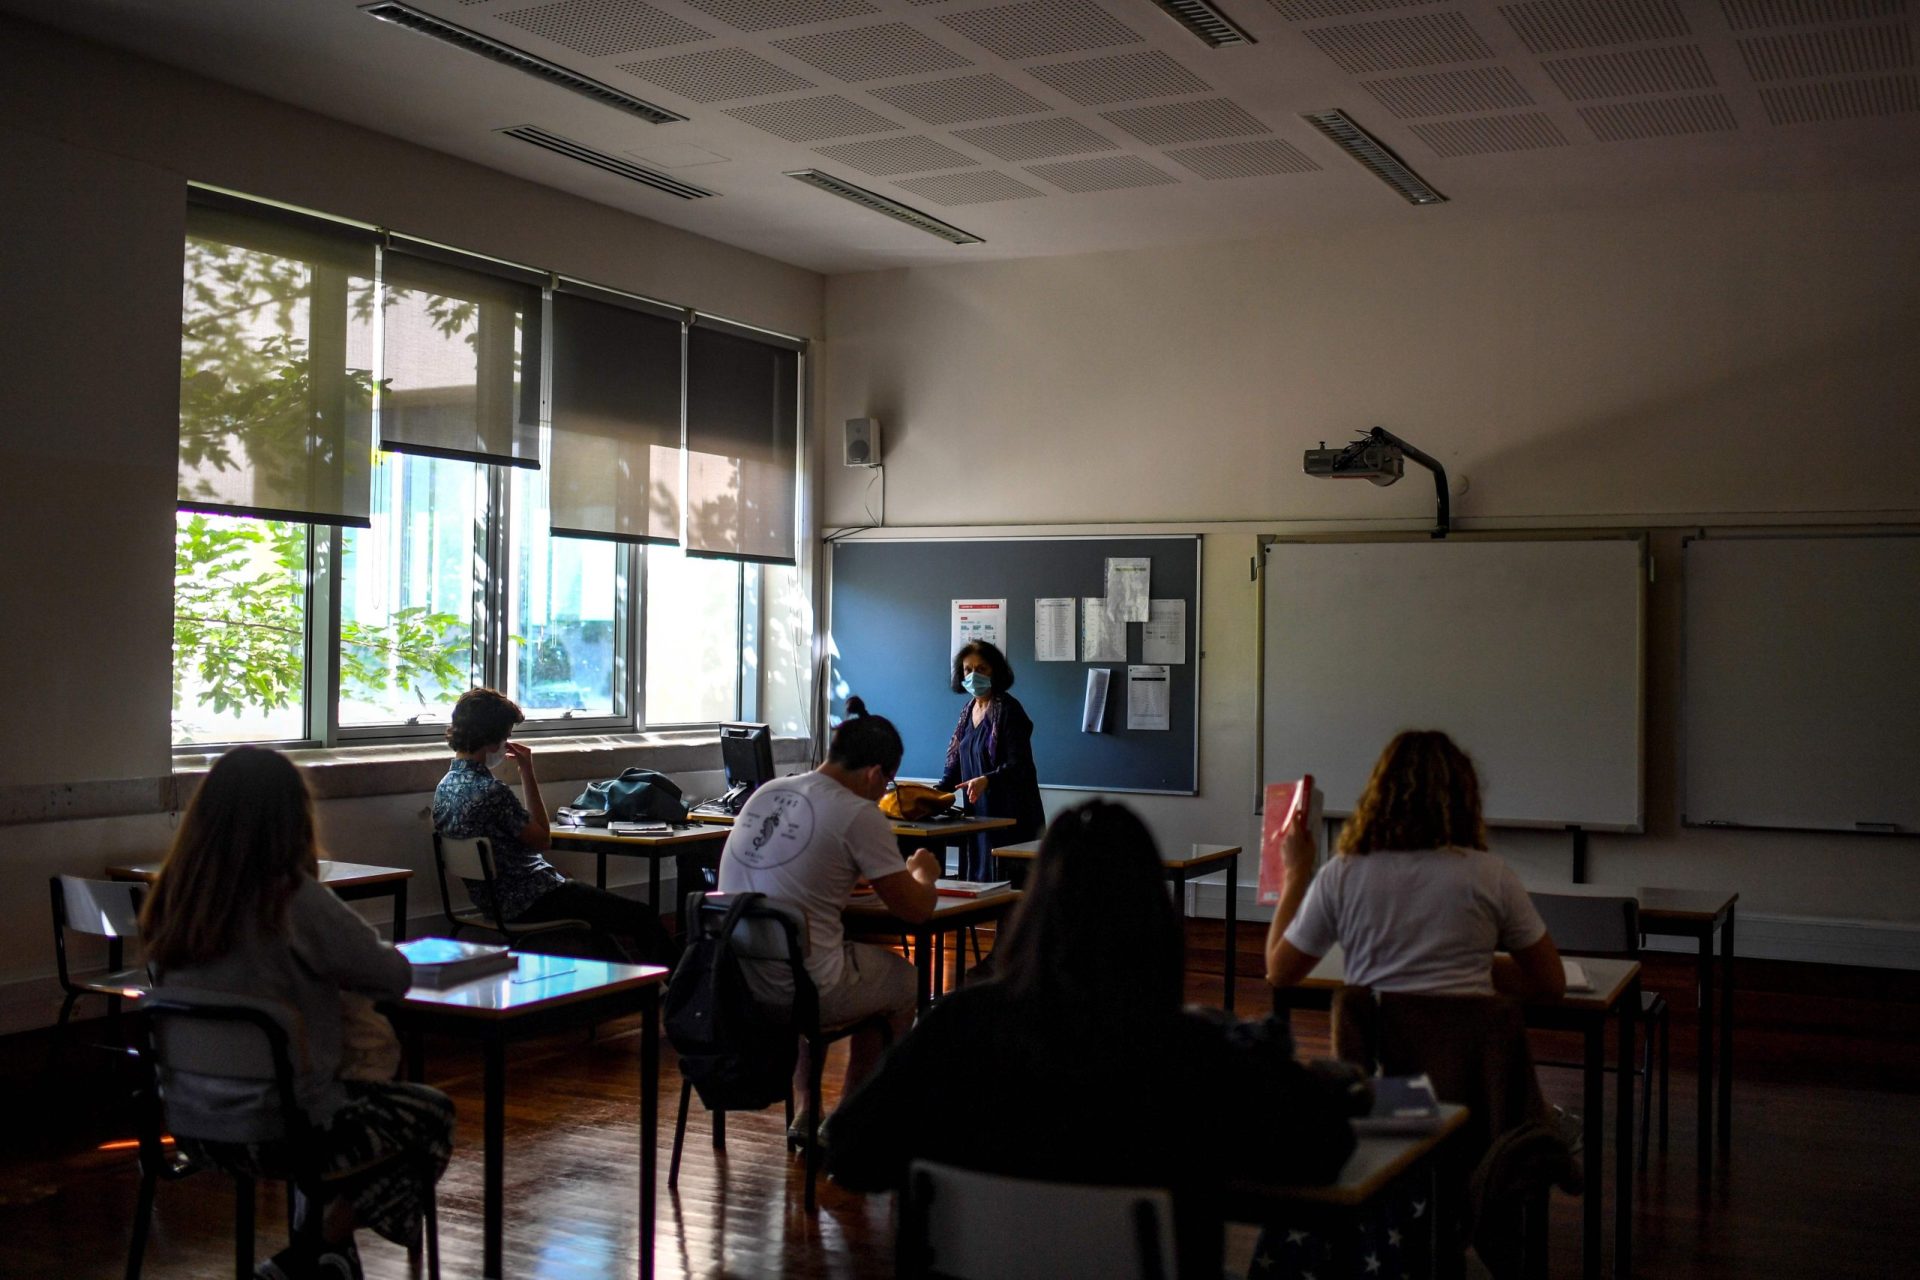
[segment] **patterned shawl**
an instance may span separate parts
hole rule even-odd
[[[963,707],[946,752],[945,767],[946,774],[954,774],[959,770],[961,743],[969,725],[974,700],[970,698]],[[986,755],[989,760],[994,756],[1004,707],[1004,701],[997,693],[989,704],[986,717],[987,727]]]

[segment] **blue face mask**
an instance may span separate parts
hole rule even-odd
[[[981,697],[991,692],[993,688],[992,676],[983,671],[970,671],[963,676],[962,687],[969,694],[975,697]]]

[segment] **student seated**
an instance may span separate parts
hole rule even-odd
[[[910,924],[926,920],[935,906],[940,862],[930,850],[920,849],[903,865],[887,820],[876,805],[899,768],[904,743],[890,720],[868,713],[858,697],[847,699],[847,717],[832,734],[826,762],[814,771],[765,783],[754,791],[729,834],[720,862],[719,889],[725,893],[758,892],[801,915],[807,927],[806,968],[818,992],[820,1020],[827,1027],[881,1018],[897,1040],[911,1024],[918,998],[913,966],[885,946],[845,942],[841,914],[858,879],[867,879],[890,911]],[[744,972],[758,1001],[784,1011],[793,999],[787,962],[748,960]],[[883,1044],[877,1027],[852,1036],[844,1086],[849,1091],[869,1074]],[[793,1079],[795,1121],[788,1137],[798,1142],[808,1130],[808,1058],[803,1044]]]
[[[291,761],[269,749],[238,746],[215,762],[187,809],[170,852],[142,911],[141,931],[159,992],[174,987],[273,1001],[299,1016],[296,1095],[324,1142],[327,1167],[343,1173],[401,1150],[430,1153],[433,1180],[445,1170],[451,1150],[455,1109],[444,1095],[424,1085],[339,1078],[344,1064],[343,993],[398,999],[411,985],[409,962],[319,882],[312,803],[303,780]],[[357,1277],[362,1274],[352,1232],[359,1223],[402,1245],[418,1243],[426,1192],[424,1161],[397,1161],[320,1210],[324,1243],[318,1257],[297,1256],[291,1247],[260,1266],[255,1275],[275,1280],[306,1276]],[[204,1156],[241,1174],[257,1174],[254,1148],[240,1144],[202,1144]],[[193,1084],[176,1080],[172,1097]]]
[[[1337,942],[1344,948],[1346,984],[1378,991],[1555,998],[1564,993],[1564,975],[1557,950],[1527,892],[1511,869],[1487,850],[1477,778],[1471,761],[1443,732],[1410,730],[1395,737],[1383,751],[1341,837],[1340,855],[1315,874],[1315,837],[1305,823],[1293,823],[1283,849],[1287,878],[1270,926],[1266,947],[1267,978],[1274,987],[1296,985]]]
[[[995,954],[995,977],[954,991],[931,1009],[834,1116],[826,1138],[829,1173],[855,1190],[899,1188],[914,1158],[1030,1179],[1172,1188],[1182,1275],[1220,1275],[1221,1234],[1210,1190],[1229,1175],[1292,1183],[1325,1181],[1335,1175],[1355,1143],[1344,1112],[1327,1088],[1293,1060],[1289,1036],[1276,1022],[1254,1027],[1182,1011],[1183,941],[1154,840],[1130,809],[1095,800],[1057,816],[1045,833],[1026,891]]]
[[[553,840],[535,772],[532,749],[507,737],[524,718],[518,705],[493,689],[469,689],[456,702],[446,734],[456,758],[434,792],[432,815],[437,832],[458,839],[486,837],[492,846],[498,903],[491,901],[485,883],[464,880],[470,899],[483,910],[496,909],[508,923],[531,923],[559,919],[580,919],[613,942],[616,952],[599,958],[670,965],[678,958],[679,946],[669,937],[653,907],[565,877],[542,856]],[[525,804],[490,772],[509,757],[518,768],[526,798]]]

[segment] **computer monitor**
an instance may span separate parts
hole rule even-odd
[[[737,812],[754,790],[775,777],[770,725],[762,723],[722,723],[719,728],[723,768],[729,789],[721,803],[730,812]]]

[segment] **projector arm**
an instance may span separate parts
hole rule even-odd
[[[1436,489],[1437,507],[1437,525],[1430,535],[1436,539],[1444,539],[1450,533],[1450,497],[1447,478],[1443,465],[1435,458],[1383,428],[1375,425],[1370,434],[1374,441],[1396,447],[1407,457],[1427,468],[1433,475]]]

